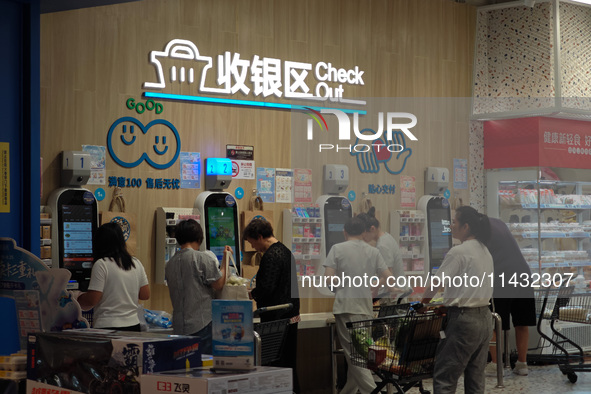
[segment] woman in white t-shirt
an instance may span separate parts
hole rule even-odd
[[[487,216],[477,212],[473,207],[463,206],[457,209],[452,224],[452,236],[462,243],[450,249],[425,292],[422,303],[428,303],[439,289],[443,287],[443,300],[447,313],[447,326],[437,349],[433,378],[434,393],[455,393],[459,378],[464,374],[465,393],[477,394],[485,392],[485,376],[484,372],[487,360],[489,343],[492,336],[492,316],[488,305],[494,291],[490,278],[494,271],[493,259],[486,246],[491,233],[490,223]]]
[[[140,322],[138,316],[138,300],[147,300],[150,296],[148,281],[144,268],[140,261],[128,253],[121,227],[116,223],[110,222],[99,227],[93,237],[93,254],[94,260],[88,292],[79,295],[78,301],[84,311],[94,307],[93,322],[93,328],[112,329],[126,331],[140,331]]]

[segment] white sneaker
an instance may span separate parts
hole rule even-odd
[[[496,377],[497,375],[497,363],[491,362],[487,364],[485,368],[485,376],[490,377]]]
[[[528,367],[526,362],[523,362],[517,361],[514,369],[513,370],[514,373],[521,376],[525,376],[528,375]]]

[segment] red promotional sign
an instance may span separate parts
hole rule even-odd
[[[486,169],[499,168],[541,166],[551,167],[591,169],[591,122],[540,117],[512,119],[484,122],[484,165]]]

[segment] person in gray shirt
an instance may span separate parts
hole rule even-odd
[[[368,243],[376,246],[380,253],[386,265],[392,274],[396,278],[405,276],[405,271],[399,245],[392,235],[382,230],[379,221],[375,216],[375,207],[371,207],[368,212],[359,214],[358,217],[362,219],[365,224],[365,231],[362,238]],[[386,297],[390,294],[385,287],[381,287],[376,298]],[[384,303],[389,301],[384,298]],[[409,288],[404,290],[411,290]]]
[[[337,334],[348,365],[347,382],[340,394],[354,394],[358,390],[362,393],[371,393],[376,386],[370,370],[362,368],[351,363],[351,336],[346,326],[347,322],[365,320],[373,318],[372,293],[371,283],[359,283],[360,279],[368,276],[388,278],[391,274],[378,250],[363,241],[364,223],[358,216],[348,220],[344,225],[345,241],[332,246],[323,265],[325,269],[324,274],[331,283],[336,283],[340,277],[343,282],[334,288],[335,298],[333,309]],[[401,289],[390,288],[393,293]],[[345,278],[350,278],[349,282]]]
[[[173,307],[173,333],[179,335],[200,336],[202,354],[212,354],[212,317],[211,302],[214,297],[214,292],[222,289],[226,280],[226,268],[223,264],[220,271],[218,267],[218,261],[215,255],[210,251],[198,251],[203,239],[203,233],[201,225],[192,219],[178,222],[175,231],[175,236],[181,248],[167,263],[165,269],[165,275]],[[226,245],[224,254],[232,253],[232,248]]]

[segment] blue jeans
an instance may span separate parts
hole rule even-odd
[[[201,338],[200,344],[201,354],[205,354],[210,355],[212,354],[212,323],[210,322],[209,324],[199,331],[190,336],[196,336]]]

